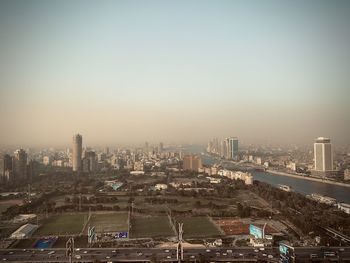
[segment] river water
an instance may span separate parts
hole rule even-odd
[[[350,203],[350,187],[335,185],[302,179],[280,175],[272,174],[267,172],[259,171],[249,171],[253,176],[255,180],[267,183],[276,186],[279,184],[287,185],[292,187],[293,191],[298,192],[305,195],[315,193],[328,196],[337,199],[338,202],[343,202]],[[213,157],[206,155],[201,155],[203,164],[208,165],[212,165],[217,161]]]

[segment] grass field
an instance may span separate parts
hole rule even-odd
[[[206,217],[177,217],[176,220],[179,223],[183,223],[184,238],[201,237],[210,237],[222,235],[221,234],[220,232],[213,223]]]
[[[139,217],[133,218],[132,222],[131,235],[132,238],[151,237],[165,237],[174,236],[175,234],[172,229],[169,223],[168,218],[167,216],[156,216],[152,217]]]
[[[41,227],[36,231],[34,235],[37,236],[61,235],[79,234],[82,230],[84,222],[84,218],[87,218],[87,214],[66,214],[62,215],[59,215],[53,216],[45,220],[44,221]]]
[[[128,213],[124,212],[121,213],[110,213],[92,214],[89,224],[91,225],[89,226],[95,226],[95,231],[96,233],[109,232],[113,232],[128,231]]]

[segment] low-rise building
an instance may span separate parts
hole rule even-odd
[[[165,184],[157,184],[154,186],[155,190],[165,190],[169,187]]]
[[[338,203],[337,206],[338,208],[348,214],[350,214],[350,204],[344,203]]]
[[[27,224],[23,225],[14,232],[11,234],[10,238],[15,239],[22,239],[30,237],[35,231],[38,227],[37,225],[30,224]]]

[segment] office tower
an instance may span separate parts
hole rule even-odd
[[[185,155],[183,159],[183,170],[194,171],[198,171],[201,167],[202,169],[202,162],[200,157],[196,155]]]
[[[222,140],[220,146],[220,157],[223,158],[228,158],[228,157],[227,150],[228,152],[227,142],[226,140]]]
[[[333,161],[332,146],[331,142],[329,138],[320,137],[315,140],[314,147],[314,170],[320,172],[334,171],[333,170]]]
[[[39,163],[38,162],[34,160],[30,160],[27,166],[27,177],[30,182],[38,173],[39,165]]]
[[[88,168],[86,169],[85,167],[85,170],[87,170],[90,172],[95,172],[97,170],[97,166],[96,153],[93,151],[89,151],[85,153],[85,160],[86,158],[89,162],[88,163]]]
[[[227,138],[227,142],[228,150],[227,148],[228,155],[228,159],[237,160],[238,160],[238,138],[234,137],[229,137],[231,138]]]
[[[85,173],[91,172],[90,171],[90,160],[88,158],[84,157],[82,160],[82,165],[81,170]]]
[[[82,161],[82,136],[79,134],[77,134],[73,136],[73,152],[72,156],[73,166],[73,171],[81,171]]]
[[[15,180],[26,179],[27,175],[27,154],[23,149],[19,149],[14,152],[14,155],[12,161],[12,169],[13,175]]]
[[[6,182],[10,180],[12,178],[10,178],[12,171],[12,159],[10,155],[6,154],[2,155],[0,155],[0,181],[2,182]]]

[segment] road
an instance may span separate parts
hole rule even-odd
[[[73,262],[96,262],[97,260],[101,262],[145,262],[149,261],[166,262],[170,262],[177,261],[176,253],[176,249],[172,248],[114,248],[79,248],[74,251]],[[195,262],[199,261],[218,262],[278,262],[279,256],[278,248],[265,248],[263,251],[255,248],[247,247],[236,247],[234,248],[188,248],[184,250],[184,261],[191,261]],[[12,262],[69,262],[65,249],[2,249],[0,252],[0,260]],[[342,248],[336,247],[324,249],[317,247],[297,247],[295,251],[297,262],[311,262],[311,255],[313,260],[322,260],[326,258],[336,263],[340,257],[343,262],[350,262],[350,247]],[[334,255],[325,256],[325,252],[332,252]]]

